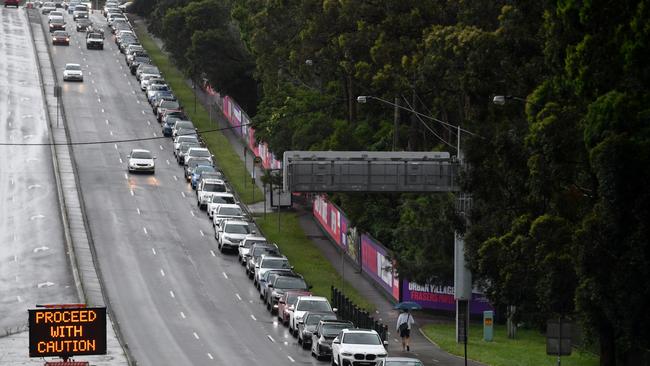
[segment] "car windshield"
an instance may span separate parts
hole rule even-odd
[[[211,157],[211,155],[210,151],[201,149],[202,150],[196,149],[195,149],[191,151],[191,156],[196,157]]]
[[[214,167],[210,166],[199,166],[194,172],[194,174],[200,175],[201,173],[209,171],[214,171]]]
[[[346,333],[343,338],[342,343],[349,344],[374,345],[381,345],[381,341],[377,334],[371,333]]]
[[[332,310],[328,302],[320,300],[302,300],[297,306],[297,310],[302,311],[325,312],[331,312]]]
[[[49,22],[52,24],[62,24],[64,23],[64,19],[62,17],[60,18],[54,18]]]
[[[287,305],[295,305],[297,301],[299,296],[301,296],[303,295],[291,294],[287,296],[287,300],[286,301]]]
[[[191,169],[197,167],[195,166],[204,165],[208,165],[211,163],[210,160],[203,158],[199,158],[193,157],[195,158],[190,158],[190,160],[188,163],[188,165]]]
[[[387,366],[423,366],[423,364],[418,360],[387,360],[384,365]]]
[[[275,287],[282,289],[306,289],[307,285],[303,279],[295,277],[288,277],[284,276],[286,277],[281,277],[276,280]]]
[[[265,241],[259,241],[251,240],[247,240],[243,242],[243,246],[247,248],[249,248],[256,244],[263,244],[267,242]]]
[[[149,67],[143,67],[141,71],[142,73],[149,74],[159,74],[159,70],[155,67],[147,66]]]
[[[270,247],[258,247],[253,249],[253,254],[251,255],[255,258],[257,258],[263,254],[279,254],[278,250],[274,248]]]
[[[137,159],[151,159],[151,153],[147,151],[133,151],[131,155],[132,158]]]
[[[68,37],[68,33],[64,31],[55,31],[54,34],[55,37]]]
[[[260,266],[262,268],[283,269],[289,269],[290,267],[288,260],[284,259],[267,258],[262,261],[262,262]]]
[[[226,188],[224,184],[216,183],[205,183],[203,187],[203,191],[212,192],[225,192]]]
[[[180,128],[187,129],[193,129],[194,127],[193,123],[188,121],[179,121],[177,125],[176,126],[177,129],[182,129]]]
[[[183,152],[185,152],[190,149],[188,148],[195,147],[201,146],[197,143],[188,142],[186,143],[182,143],[180,147],[180,150]]]
[[[66,70],[72,70],[76,71],[81,70],[81,66],[79,65],[66,65]]]
[[[238,207],[222,207],[219,211],[219,215],[242,216],[242,210]]]
[[[179,106],[178,102],[174,101],[165,100],[161,102],[160,106],[161,108],[170,109],[178,109],[179,107]]]
[[[233,234],[248,234],[250,233],[250,229],[248,225],[238,224],[228,224],[230,225],[226,225],[225,232]]]
[[[335,319],[335,315],[334,315],[311,313],[306,317],[305,322],[306,325],[316,325],[322,319]]]
[[[212,200],[213,203],[234,204],[235,202],[234,197],[220,196],[214,196]]]
[[[326,337],[334,337],[339,334],[341,330],[346,329],[352,328],[354,327],[352,323],[332,323],[328,324],[324,324],[321,329],[321,333]]]
[[[198,144],[198,138],[195,136],[182,136],[177,139],[178,144],[179,143],[186,142],[197,142]]]

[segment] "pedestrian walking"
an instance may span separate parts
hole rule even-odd
[[[402,351],[410,351],[410,337],[411,325],[415,323],[413,317],[410,312],[410,310],[406,309],[399,315],[397,320],[396,331],[398,331],[402,340]]]

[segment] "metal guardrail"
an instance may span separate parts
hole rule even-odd
[[[356,327],[366,329],[372,329],[377,331],[383,341],[387,340],[388,334],[388,327],[382,323],[375,320],[368,312],[361,309],[355,304],[342,292],[333,286],[332,285],[331,290],[332,307],[337,308],[337,315],[344,320],[351,321]]]

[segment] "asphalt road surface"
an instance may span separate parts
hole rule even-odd
[[[263,365],[326,364],[313,359],[265,309],[256,291],[233,255],[222,255],[217,251],[212,226],[204,211],[198,211],[195,195],[173,157],[171,140],[161,137],[161,129],[135,79],[130,73],[111,36],[107,37],[104,50],[85,50],[85,33],[77,33],[70,26],[72,37],[70,46],[50,46],[55,68],[63,88],[63,102],[72,142],[81,143],[73,147],[85,206],[104,284],[114,314],[130,351],[139,365]],[[126,156],[133,147],[152,150],[157,156],[155,175],[127,174]],[[83,64],[84,83],[63,82],[61,78],[63,67],[68,61]],[[91,19],[96,23],[103,23],[103,17],[96,12]],[[68,25],[73,24],[71,17],[66,14]]]
[[[0,334],[11,333],[27,325],[27,310],[40,303],[69,303],[78,301],[66,253],[52,160],[51,148],[47,146],[20,146],[26,144],[50,143],[36,61],[24,9],[0,8],[0,94],[0,157],[0,214]]]

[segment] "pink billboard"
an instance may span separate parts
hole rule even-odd
[[[377,241],[367,234],[361,234],[361,247],[362,271],[383,288],[387,293],[391,295],[394,300],[400,301],[400,282],[394,267],[394,263],[390,258],[387,249]]]

